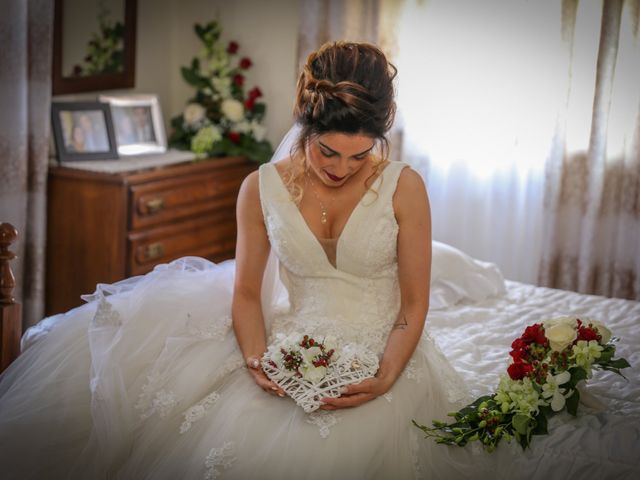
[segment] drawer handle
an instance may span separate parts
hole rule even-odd
[[[144,255],[146,260],[155,259],[164,256],[164,249],[161,243],[157,242],[158,243],[153,243],[146,246],[144,250]]]
[[[164,207],[164,199],[162,198],[153,198],[155,199],[148,200],[145,204],[147,211],[152,214],[157,212],[163,209]]]

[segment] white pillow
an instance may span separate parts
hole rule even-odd
[[[457,249],[445,243],[433,241],[432,246],[432,257],[430,303],[430,309],[440,309],[449,307],[463,300],[480,301],[492,296],[506,292],[503,275],[495,264],[477,260]]]

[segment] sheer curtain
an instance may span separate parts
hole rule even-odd
[[[432,207],[434,239],[451,244],[478,258],[497,263],[507,278],[532,283],[537,281],[542,246],[543,200],[546,157],[554,134],[558,106],[564,92],[557,87],[561,82],[567,49],[562,45],[562,2],[432,0],[428,2],[407,0],[399,34],[399,107],[404,133],[403,156],[422,173],[428,186]]]
[[[507,278],[577,291],[640,299],[640,0],[563,1],[489,0],[479,2],[456,0],[407,0],[399,34],[399,104],[404,123],[404,157],[424,175],[431,195],[435,238],[450,243],[481,259],[496,262]]]
[[[545,207],[546,229],[540,279],[542,284],[585,292],[640,300],[640,0],[607,0],[602,2],[566,2],[568,16],[575,21],[566,25],[565,35],[572,40],[572,60],[566,82],[565,109],[560,117],[554,148],[548,162]],[[575,80],[582,71],[588,72],[593,81],[582,85]],[[594,43],[594,31],[599,33]],[[588,21],[594,16],[598,22]]]
[[[49,142],[51,85],[51,66],[53,27],[53,2],[46,0],[9,0],[2,3],[2,14],[0,20],[0,221],[12,223],[19,231],[19,238],[13,248],[18,258],[12,262],[12,268],[16,276],[16,298],[23,306],[23,325],[26,329],[44,317],[45,254],[46,232],[46,186]]]

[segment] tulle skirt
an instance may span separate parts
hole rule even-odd
[[[230,315],[233,281],[233,263],[214,264],[202,259],[190,257],[157,267],[152,273],[110,285],[101,285],[84,306],[46,319],[23,336],[23,353],[0,379],[0,464],[4,478],[120,478],[127,479],[160,478],[366,479],[461,478],[490,476],[486,454],[473,448],[457,449],[436,445],[411,424],[412,418],[422,423],[445,418],[447,412],[465,400],[457,375],[431,339],[425,334],[407,368],[387,394],[356,408],[307,414],[290,399],[273,397],[256,386],[245,367],[231,327]]]

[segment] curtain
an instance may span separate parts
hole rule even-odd
[[[408,0],[401,19],[399,37],[399,104],[404,140],[404,158],[423,174],[430,196],[433,221],[433,237],[463,250],[476,258],[497,263],[506,278],[531,283],[536,283],[542,245],[543,199],[545,171],[544,160],[554,132],[556,109],[561,92],[556,87],[562,75],[561,3],[514,0],[473,1],[465,0]]]
[[[544,215],[548,222],[544,240],[544,254],[541,262],[540,282],[544,285],[590,293],[640,300],[640,33],[640,0],[606,0],[596,12],[587,2],[565,1],[565,14],[567,18],[564,35],[570,41],[572,61],[568,70],[565,107],[559,119],[557,136],[548,164]],[[587,85],[576,85],[575,72],[581,69],[588,71],[593,81]],[[592,29],[600,33],[599,37],[590,35]]]
[[[17,285],[15,293],[16,298],[23,306],[23,324],[25,328],[38,322],[44,314],[45,256],[46,228],[46,181],[49,143],[51,84],[51,51],[53,24],[53,2],[46,0],[8,0],[3,2],[3,12],[0,18],[0,110],[0,221],[12,223],[19,231],[18,243],[13,245],[13,250],[19,257],[11,263]]]
[[[405,159],[423,174],[431,196],[434,238],[452,244],[478,258],[497,263],[507,278],[588,293],[639,298],[640,244],[639,214],[640,192],[638,145],[640,105],[638,98],[640,90],[638,36],[638,0],[528,2],[524,0],[488,0],[480,2],[457,0],[408,0],[399,25],[399,103],[403,127]]]

